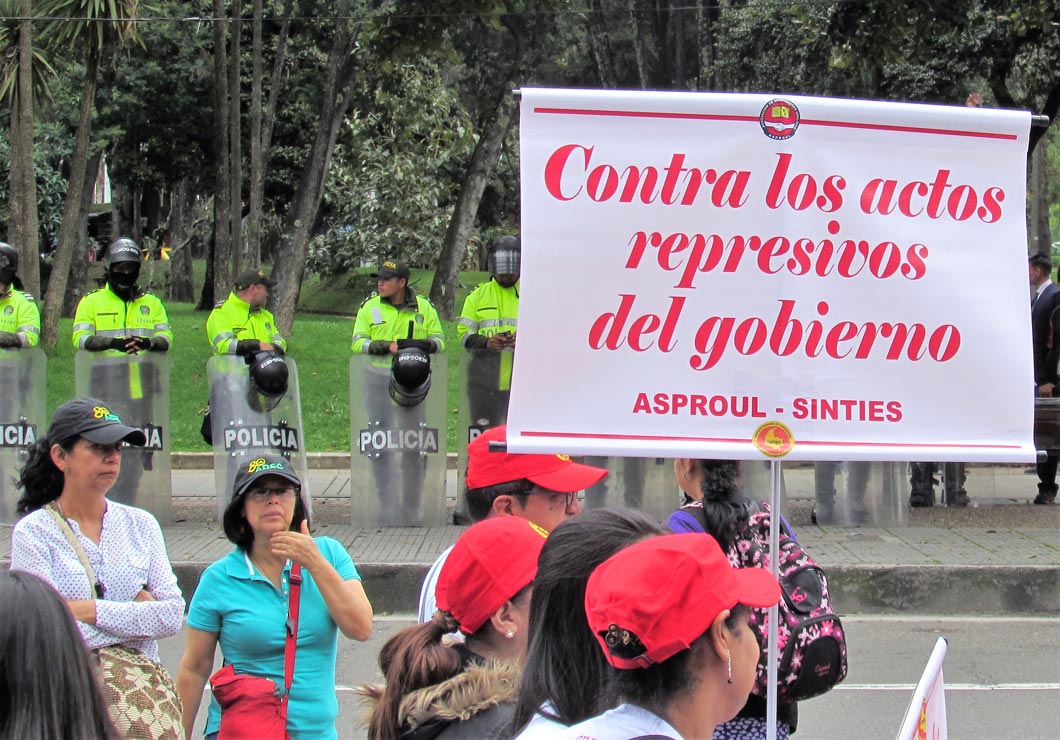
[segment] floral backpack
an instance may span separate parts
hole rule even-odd
[[[781,516],[779,576],[783,597],[779,604],[778,661],[778,701],[788,703],[808,699],[825,693],[843,680],[847,673],[847,651],[843,627],[831,604],[826,577],[820,567],[799,545]],[[766,503],[760,503],[760,510],[752,514],[742,529],[737,532],[727,554],[733,567],[770,567],[769,552],[770,509]],[[750,609],[749,623],[762,648],[752,693],[765,697],[767,693],[767,677],[768,611],[760,609]],[[701,503],[697,502],[683,508],[704,523]]]

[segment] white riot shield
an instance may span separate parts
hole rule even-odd
[[[585,464],[608,468],[608,475],[597,484],[586,490],[584,504],[587,509],[623,507],[642,511],[661,522],[665,522],[671,513],[681,506],[683,501],[675,478],[672,459],[656,458],[613,457],[609,458],[588,456],[583,459]]]
[[[379,358],[366,355],[353,355],[350,365],[351,431],[351,505],[353,525],[360,526],[437,526],[446,522],[445,484],[447,445],[447,362],[444,352],[431,355],[432,385],[425,399],[413,407],[400,406],[389,394],[390,371]]]
[[[0,524],[13,524],[16,519],[16,505],[20,493],[16,486],[18,476],[28,456],[29,449],[40,435],[45,434],[47,427],[46,404],[46,377],[47,357],[39,347],[16,350],[0,349]]]
[[[169,358],[165,353],[145,352],[135,355],[107,352],[90,352],[82,350],[75,353],[75,396],[92,397],[105,401],[124,423],[142,429],[147,439],[144,447],[124,447],[120,476],[107,496],[113,500],[150,511],[162,525],[172,523],[169,405]]]
[[[905,523],[905,503],[909,491],[905,463],[889,462],[828,462],[813,463],[813,487],[812,496],[814,500],[813,521],[820,525],[853,525],[882,526]]]
[[[230,499],[235,474],[240,465],[263,453],[281,455],[289,460],[302,482],[301,496],[311,522],[312,499],[304,441],[298,378],[296,364],[289,355],[284,358],[289,370],[288,391],[269,409],[251,387],[248,367],[243,357],[232,355],[215,355],[207,362],[207,373],[210,390],[210,408],[218,518],[219,522]]]
[[[467,446],[480,434],[489,429],[506,423],[510,390],[510,373],[514,356],[514,349],[494,350],[482,348],[460,351],[458,386],[461,394],[458,401],[456,447],[460,485],[457,490],[462,491],[467,468],[468,455]],[[462,496],[458,492],[456,508],[458,512],[466,512],[466,505]]]

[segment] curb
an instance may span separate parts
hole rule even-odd
[[[1060,614],[1060,567],[986,566],[902,566],[892,567],[842,565],[827,567],[830,596],[839,614],[897,614],[906,613],[950,615],[997,614]],[[363,578],[365,589],[376,614],[416,612],[421,585],[430,565],[419,563],[359,563],[357,567]],[[206,563],[179,562],[173,566],[186,599],[190,600]]]

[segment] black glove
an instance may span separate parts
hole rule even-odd
[[[475,334],[465,335],[464,343],[465,349],[479,349],[486,348],[488,341],[488,337],[477,333]]]
[[[126,352],[126,346],[131,338],[128,337],[116,337],[110,339],[109,349],[117,350],[122,352]]]
[[[96,335],[88,336],[83,347],[88,351],[95,352],[108,350],[112,348],[111,344],[112,340],[109,338]]]
[[[237,341],[236,353],[237,355],[246,356],[260,351],[261,341],[254,339],[247,339]]]
[[[149,349],[151,345],[151,339],[146,337],[133,337],[129,339],[134,344],[138,351],[145,351]]]
[[[170,346],[167,337],[156,336],[151,338],[147,350],[155,352],[167,352]]]
[[[20,339],[16,333],[8,332],[0,332],[0,348],[21,348],[22,344]]]
[[[374,355],[385,355],[390,353],[391,342],[386,340],[374,340],[369,343],[368,353]]]

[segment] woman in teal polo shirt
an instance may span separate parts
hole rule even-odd
[[[186,647],[176,682],[183,704],[186,736],[190,737],[207,680],[213,672],[214,651],[219,642],[225,664],[232,664],[236,673],[269,678],[282,688],[284,684],[285,625],[288,614],[289,572],[294,561],[303,567],[294,676],[288,702],[287,730],[293,740],[337,737],[335,722],[339,711],[334,687],[338,631],[352,639],[364,641],[370,636],[373,614],[353,561],[340,543],[328,537],[310,538],[305,506],[300,495],[301,482],[286,459],[277,456],[263,455],[241,466],[233,483],[233,496],[223,516],[224,533],[236,546],[232,552],[205,570],[189,607]],[[222,712],[215,700],[211,700],[205,734],[209,739],[219,731]]]

